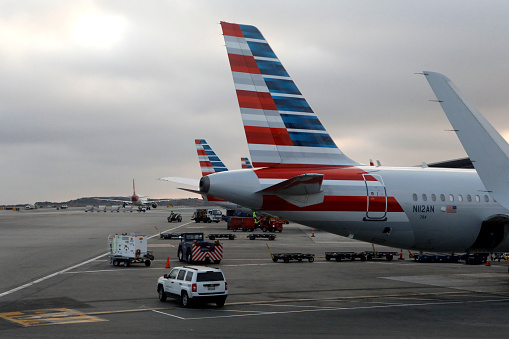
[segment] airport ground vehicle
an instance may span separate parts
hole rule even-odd
[[[337,261],[346,260],[354,260],[357,258],[361,260],[362,261],[366,261],[367,259],[366,255],[364,253],[348,252],[325,252],[325,257],[327,261],[331,261],[329,260],[334,259]]]
[[[163,239],[181,239],[182,235],[182,233],[160,233],[160,238]]]
[[[223,307],[228,294],[227,283],[223,273],[220,269],[208,267],[188,266],[176,267],[171,270],[169,274],[165,274],[158,278],[157,287],[157,291],[159,296],[159,300],[163,302],[169,297],[175,298],[181,302],[183,307],[188,307],[196,303],[214,302],[219,307]]]
[[[151,265],[151,261],[155,259],[152,252],[147,250],[147,239],[146,235],[137,233],[131,233],[130,235],[124,234],[108,235],[108,247],[110,263],[114,266],[118,266],[121,264],[126,267],[133,263],[144,263],[146,267]]]
[[[208,242],[204,240],[204,234],[199,232],[196,233],[182,233],[181,241],[178,247],[178,258],[180,262],[187,261],[188,263],[197,262],[202,262],[206,263],[211,262],[218,265],[223,257],[223,246],[217,239],[213,242]]]
[[[112,205],[111,208],[111,212],[117,212],[117,214],[120,210],[120,207],[122,206],[119,205]]]
[[[239,231],[237,230],[251,232],[255,230],[255,225],[254,218],[250,217],[229,217],[227,223],[227,229],[228,229],[235,231]]]
[[[208,237],[210,240],[214,240],[220,238],[225,239],[234,240],[236,236],[233,234],[222,234],[216,233],[214,234],[209,234]]]
[[[181,214],[177,213],[175,213],[172,211],[168,217],[167,220],[169,222],[173,222],[173,221],[177,222],[181,222],[182,221],[182,217]]]
[[[286,263],[287,263],[291,260],[296,260],[300,262],[306,259],[310,262],[314,262],[314,254],[306,253],[276,253],[272,254],[271,252],[273,262],[277,262],[278,260],[282,260]]]
[[[414,256],[414,260],[418,261],[419,262],[444,262],[455,263],[459,262],[459,261],[461,257],[460,255],[448,254],[440,254],[425,253],[418,255]]]
[[[276,239],[276,235],[272,234],[250,234],[246,237],[251,240],[254,240],[258,238],[262,238],[270,240],[274,240]]]
[[[200,222],[204,222],[208,223],[215,222],[217,223],[222,220],[222,213],[220,210],[214,209],[197,209],[193,214],[192,218],[191,219],[198,223]]]
[[[260,229],[264,232],[275,232],[277,231],[281,233],[283,230],[283,226],[284,220],[270,217],[268,216],[264,216],[266,217],[261,218],[259,225],[260,225]]]
[[[97,209],[97,212],[106,212],[106,205],[99,205]]]

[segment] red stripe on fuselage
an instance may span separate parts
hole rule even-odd
[[[244,126],[246,136],[248,144],[264,144],[273,145],[290,146],[294,146],[293,142],[290,137],[286,129],[282,128],[259,127],[257,126]]]
[[[225,200],[215,197],[216,196],[207,195],[206,198],[207,196],[207,201],[225,202]]]
[[[244,36],[240,27],[238,24],[234,24],[225,22],[221,22],[222,32],[223,30],[223,35],[238,37],[244,37]]]
[[[272,110],[277,111],[277,107],[272,98],[270,93],[263,92],[259,92],[240,90],[236,90],[237,94],[238,101],[241,108],[248,108],[257,109]]]
[[[357,212],[367,212],[367,196],[325,196],[322,203],[304,207],[299,207],[290,203],[279,197],[272,195],[264,195],[262,207],[259,209],[265,211],[314,211]],[[402,208],[394,197],[387,197],[387,212],[404,212]],[[370,208],[370,212],[383,212],[385,205],[380,205],[376,209],[371,206]]]
[[[265,168],[254,170],[259,179],[289,179],[296,176],[304,174],[324,174],[324,180],[353,180],[364,181],[365,179],[369,181],[377,181],[371,176],[362,176],[368,174],[363,170],[353,166],[308,165],[285,165],[268,168]]]

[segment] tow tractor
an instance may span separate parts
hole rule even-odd
[[[114,266],[118,266],[122,263],[124,267],[128,267],[133,263],[144,263],[147,267],[151,265],[151,261],[155,259],[151,251],[147,251],[147,239],[146,235],[138,233],[132,233],[128,235],[124,233],[119,235],[117,234],[108,236],[108,247],[110,263]]]
[[[188,263],[199,262],[207,263],[212,262],[218,265],[223,257],[223,245],[217,240],[210,242],[204,241],[204,234],[200,232],[201,233],[182,233],[182,237],[178,249],[178,258],[180,262],[187,261]]]

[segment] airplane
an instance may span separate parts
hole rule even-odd
[[[413,167],[366,166],[351,159],[339,149],[259,30],[253,26],[221,22],[222,29],[250,154],[254,169],[242,169],[210,174],[200,179],[199,191],[264,213],[273,214],[297,223],[343,236],[371,243],[412,250],[442,252],[500,252],[509,251],[509,145],[487,121],[464,97],[448,78],[438,73],[423,72],[476,169]]]
[[[213,173],[228,171],[228,169],[210,146],[205,139],[195,139],[195,143],[202,176],[206,176]],[[195,187],[194,189],[178,188],[182,190],[202,195],[203,200],[208,201],[223,208],[237,210],[246,213],[252,213],[251,209],[246,209],[241,206],[207,194],[203,194],[198,190],[199,180],[195,180],[186,178],[164,177],[159,179],[161,180],[181,183]],[[247,159],[246,157],[241,159]],[[247,160],[249,164],[249,160]]]
[[[127,205],[131,205],[142,207],[147,207],[147,209],[153,208],[157,208],[159,203],[165,201],[169,201],[167,200],[160,200],[148,201],[148,197],[146,196],[141,196],[136,194],[135,189],[135,181],[133,178],[133,195],[132,195],[130,200],[124,200],[104,199],[100,198],[102,199],[97,198],[97,200],[107,201],[114,202],[119,202],[123,203],[123,208]]]
[[[253,168],[252,164],[251,163],[247,157],[243,157],[242,159],[241,157],[241,168]]]

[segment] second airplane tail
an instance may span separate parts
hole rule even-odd
[[[234,82],[252,162],[254,167],[268,167],[284,165],[359,165],[340,151],[269,45],[258,29],[252,26],[221,22],[224,37]]]

